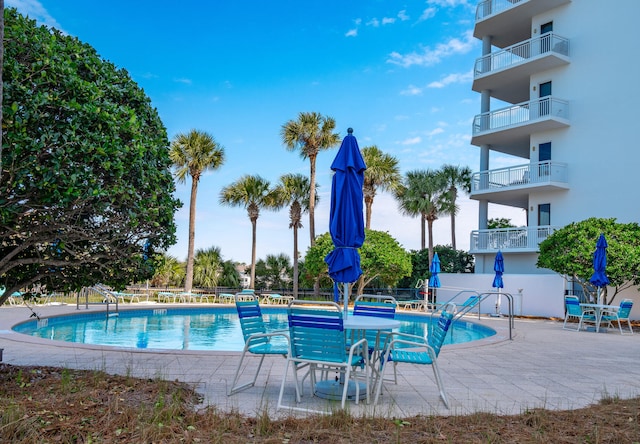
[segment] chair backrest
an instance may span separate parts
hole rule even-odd
[[[338,305],[332,302],[312,302],[313,306],[308,302],[296,300],[289,303],[288,316],[291,352],[292,357],[316,361],[333,362],[346,362],[346,341],[343,323],[342,311]]]
[[[569,315],[578,316],[582,316],[582,309],[580,305],[578,297],[569,295],[565,297],[565,304],[566,310]]]
[[[354,303],[354,316],[367,316],[394,319],[397,305],[396,299],[390,296],[366,295],[362,295],[357,297]],[[369,299],[368,301],[363,299]]]
[[[427,339],[429,346],[432,347],[435,352],[436,356],[438,356],[447,333],[452,323],[453,317],[456,311],[456,307],[454,303],[448,303],[443,309],[436,325],[432,326],[431,331]]]
[[[479,295],[472,295],[462,304],[458,307],[464,307],[464,308],[468,307],[472,307],[479,303],[480,297]]]
[[[261,310],[257,300],[245,301],[236,300],[236,306],[242,330],[245,343],[248,341],[250,336],[254,334],[262,334],[266,333],[266,328],[262,316]],[[264,337],[254,338],[251,342],[251,346],[266,344],[269,338]]]
[[[618,311],[618,318],[621,319],[628,319],[633,305],[633,301],[630,299],[625,299],[620,302],[620,307]]]

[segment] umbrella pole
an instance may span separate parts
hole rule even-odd
[[[343,290],[344,308],[343,319],[347,320],[346,319],[348,314],[349,294],[349,283],[344,282],[343,285],[344,285]]]

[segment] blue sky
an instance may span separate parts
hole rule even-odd
[[[5,0],[5,6],[12,6],[42,24],[53,26],[93,46],[103,58],[126,70],[153,101],[172,139],[178,133],[196,129],[210,132],[225,149],[225,165],[201,178],[197,199],[196,248],[220,247],[224,258],[249,263],[251,250],[251,225],[244,209],[219,206],[219,190],[247,174],[258,174],[274,184],[283,173],[309,173],[309,162],[284,148],[280,135],[281,126],[302,112],[317,112],[335,118],[341,137],[352,127],[361,148],[373,145],[398,158],[401,171],[439,168],[445,163],[479,169],[479,150],[469,144],[473,116],[479,112],[479,95],[471,91],[473,61],[480,55],[480,42],[472,37],[476,0],[424,0],[420,1],[364,0],[349,1],[219,0],[204,1],[126,0],[96,1],[78,0]],[[406,249],[420,249],[420,219],[401,216],[392,196],[379,193],[373,204],[372,229],[390,232]],[[293,243],[286,210],[278,212],[262,211],[257,224],[257,255],[263,259],[267,254],[292,253]],[[317,164],[320,201],[316,211],[316,234],[328,231],[330,168],[337,149],[320,153]],[[187,252],[190,179],[176,191],[184,206],[176,215],[178,243],[168,252],[183,261]],[[462,196],[456,230],[458,249],[468,249],[470,230],[477,228],[477,203]],[[516,226],[525,224],[523,211],[490,205],[489,217],[508,217]],[[451,244],[449,217],[442,217],[434,223],[434,243]],[[299,237],[301,253],[309,246],[307,216]],[[515,159],[491,157],[492,168],[510,165]]]

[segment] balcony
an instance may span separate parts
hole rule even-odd
[[[504,48],[517,42],[523,41],[531,37],[531,26],[533,17],[539,14],[569,3],[572,0],[484,0],[479,3],[476,9],[476,21],[474,31],[474,37],[481,39],[487,35],[492,35],[492,45],[500,48]]]
[[[471,234],[470,251],[471,254],[489,253],[494,253],[500,250],[503,252],[519,252],[526,253],[539,251],[539,244],[543,241],[555,231],[562,227],[546,226],[533,226],[529,227],[509,228],[496,229],[478,230],[473,230]]]
[[[527,208],[530,191],[555,191],[568,189],[568,167],[565,163],[550,161],[542,161],[517,166],[473,173],[471,181],[471,189],[470,198],[475,199],[486,199],[493,203],[521,208]]]
[[[519,103],[512,106],[480,114],[475,116],[473,123],[471,144],[476,146],[491,145],[492,150],[514,155],[525,158],[529,158],[529,141],[530,135],[535,133],[569,127],[569,102],[548,95],[539,99]]]
[[[531,75],[550,69],[569,64],[569,39],[548,32],[542,36],[526,40],[501,50],[476,59],[474,70],[474,79],[472,89],[477,92],[485,90],[491,90],[491,96],[510,103],[515,103],[523,101],[529,98],[529,84]]]

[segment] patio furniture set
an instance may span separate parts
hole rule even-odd
[[[245,341],[245,346],[228,392],[230,396],[255,385],[265,355],[281,355],[287,359],[278,397],[278,409],[320,413],[328,413],[300,405],[307,380],[313,396],[340,402],[340,407],[344,409],[347,401],[354,401],[357,405],[361,399],[377,404],[385,382],[397,383],[396,366],[401,363],[431,365],[442,401],[448,408],[448,402],[437,364],[437,357],[456,311],[453,303],[443,307],[437,322],[426,337],[411,335],[394,331],[401,325],[395,318],[397,303],[394,298],[387,296],[362,295],[355,300],[353,314],[346,315],[338,304],[332,302],[291,300],[287,303],[288,329],[269,332],[263,320],[258,298],[248,300],[237,297],[235,301]],[[244,360],[248,354],[260,356],[260,364],[249,382],[239,383]],[[285,391],[294,389],[296,405],[287,405],[284,400]],[[392,368],[393,380],[384,377]],[[292,388],[287,384],[293,372]]]
[[[607,332],[606,328],[613,328],[617,325],[620,334],[633,334],[633,330],[630,319],[630,314],[633,304],[632,299],[625,299],[621,301],[619,305],[612,305],[592,303],[581,303],[578,297],[569,295],[565,297],[565,305],[566,311],[563,328],[578,331],[592,329],[596,332]],[[567,322],[571,320],[576,320],[578,323],[577,328],[571,328]],[[589,323],[594,327],[587,327]]]

